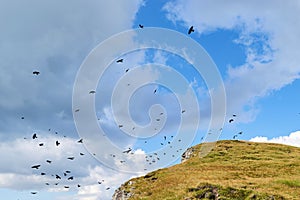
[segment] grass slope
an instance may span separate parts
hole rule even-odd
[[[185,162],[168,168],[158,170],[150,173],[142,177],[132,179],[121,186],[120,190],[131,194],[130,200],[157,200],[166,199],[172,200],[213,199],[235,199],[239,200],[246,199],[300,199],[300,148],[277,144],[248,142],[242,141],[225,140],[217,142],[216,147],[205,157],[201,159],[198,155],[201,144],[193,147],[195,150],[191,158]]]

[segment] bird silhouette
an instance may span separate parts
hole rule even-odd
[[[30,168],[36,169],[40,169],[38,168],[42,165],[34,165]]]
[[[32,137],[32,139],[36,139],[37,138],[37,134],[35,132]]]
[[[85,153],[80,153],[81,156],[85,155],[83,154]]]
[[[43,172],[41,174],[42,176],[47,174]]]
[[[21,119],[26,119],[23,117],[21,117]]]
[[[46,160],[46,162],[50,164],[52,161],[50,160]]]
[[[95,94],[97,92],[93,90],[92,90],[88,93],[91,94]]]
[[[119,63],[122,63],[123,61],[123,59],[120,59],[115,62]]]
[[[128,150],[123,151],[123,153],[128,153],[133,149],[129,148]]]
[[[129,70],[130,69],[126,69],[125,73],[127,73]]]
[[[76,142],[80,143],[83,143],[83,139],[81,139]]]
[[[79,112],[80,110],[81,109],[76,109],[75,112]]]
[[[139,25],[140,28],[144,28],[144,26],[140,24]]]
[[[183,113],[187,111],[183,110],[180,112]]]
[[[153,93],[155,94],[157,91],[157,89],[155,89]]]
[[[240,135],[244,132],[241,131],[237,134],[241,134]]]
[[[60,176],[56,174],[56,176],[55,174],[56,179],[61,179],[61,177]]]
[[[73,180],[73,176],[72,176],[67,179],[68,180]]]
[[[66,159],[73,160],[74,160],[74,157],[69,157]]]
[[[67,173],[71,173],[72,172],[68,170],[64,171]]]
[[[37,192],[31,192],[31,194],[37,194]]]
[[[107,187],[106,190],[109,190],[110,188],[111,187]]]
[[[190,33],[194,32],[194,30],[193,26],[191,26],[188,31],[188,34],[192,34]]]
[[[59,146],[60,144],[60,142],[58,141],[56,141],[56,146]]]
[[[35,75],[39,75],[41,73],[38,71],[33,71],[34,76]]]
[[[234,117],[236,117],[236,114],[231,115]]]
[[[232,123],[234,120],[235,119],[231,119],[230,118],[229,123]]]
[[[64,188],[68,189],[70,187],[68,186],[64,186]]]
[[[236,139],[238,135],[234,135],[233,138],[234,139]]]

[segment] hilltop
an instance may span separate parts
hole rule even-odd
[[[116,200],[141,200],[159,200],[163,199],[174,200],[217,199],[223,200],[262,199],[300,199],[300,148],[280,144],[260,143],[232,140],[225,140],[216,142],[216,146],[204,159],[198,156],[201,144],[188,149],[183,156],[183,162],[171,167],[157,170],[141,177],[131,179],[122,185],[115,193],[113,199]]]

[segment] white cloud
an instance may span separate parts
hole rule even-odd
[[[99,162],[94,159],[85,149],[83,144],[77,143],[77,139],[67,138],[55,135],[43,136],[48,132],[43,134],[38,134],[38,138],[34,140],[30,138],[26,139],[17,139],[13,141],[0,143],[0,155],[1,159],[0,174],[0,187],[20,191],[24,190],[29,191],[45,191],[59,193],[60,199],[110,199],[115,189],[119,187],[122,183],[131,178],[143,174],[131,174],[119,172],[105,167]],[[70,186],[70,191],[75,191],[76,194],[66,192],[62,194],[58,192],[69,191],[62,186],[66,185]],[[40,169],[33,169],[30,167],[37,164],[41,164]],[[62,173],[69,169],[71,172],[66,178]],[[56,179],[51,174],[62,176],[61,180]],[[138,166],[141,161],[136,159],[132,162]],[[141,157],[145,155],[143,151],[137,150]],[[74,180],[70,181],[65,179],[73,175]],[[61,144],[58,146],[54,145],[57,139]],[[66,158],[72,156],[76,158],[71,161]],[[52,160],[51,164],[46,162],[47,159]],[[81,156],[78,154],[82,151],[85,155]],[[41,172],[46,172],[45,176],[40,175]],[[38,146],[42,141],[45,146]],[[50,183],[49,187],[44,183]],[[57,186],[53,183],[60,183]],[[99,180],[102,184],[97,184]],[[77,188],[78,183],[81,187]]]
[[[240,66],[236,66],[228,68],[228,75],[225,81],[228,100],[227,109],[229,113],[234,113],[243,114],[244,118],[239,120],[243,122],[248,122],[253,120],[258,111],[254,104],[257,99],[268,95],[271,91],[280,89],[290,83],[299,78],[300,68],[300,64],[299,56],[297,56],[300,31],[300,24],[298,14],[300,11],[300,6],[298,1],[290,1],[283,4],[282,1],[230,1],[190,0],[186,1],[182,0],[176,0],[166,4],[164,8],[167,12],[167,17],[174,22],[182,23],[187,27],[194,25],[197,34],[207,33],[221,29],[233,30],[239,32],[239,37],[234,41],[244,46],[247,54],[246,63]],[[245,104],[252,109],[246,111],[242,111]]]
[[[263,142],[276,143],[288,145],[299,147],[300,147],[300,131],[296,131],[291,133],[287,136],[282,136],[276,137],[269,139],[267,137],[261,136],[257,136],[251,139],[250,140],[250,141],[255,142]]]

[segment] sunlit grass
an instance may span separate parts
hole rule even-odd
[[[124,184],[122,188],[134,194],[130,199],[157,199],[170,199],[174,200],[179,199],[196,199],[201,196],[205,200],[205,196],[214,195],[213,191],[224,199],[266,199],[276,197],[275,199],[296,199],[300,197],[300,148],[277,144],[245,142],[241,141],[219,141],[217,145],[209,155],[200,159],[198,155],[201,145],[194,146],[195,150],[192,158],[185,162],[168,168],[149,173],[148,176],[132,179],[132,185]]]

